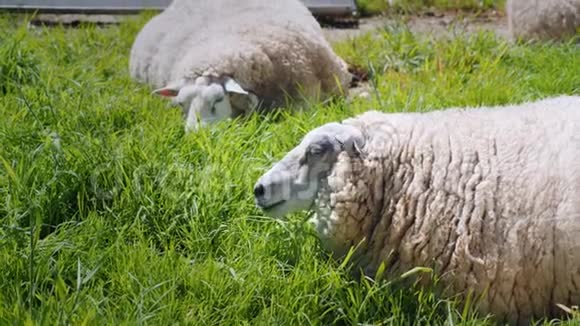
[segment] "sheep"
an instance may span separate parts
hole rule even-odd
[[[570,37],[575,35],[580,27],[580,0],[509,0],[506,5],[506,9],[508,20],[508,28],[511,34],[514,38],[526,40],[559,40]]]
[[[504,107],[452,108],[424,113],[383,113],[373,110],[340,122],[327,123],[307,133],[300,143],[258,179],[253,189],[256,204],[266,215],[277,218],[304,210],[315,211],[310,220],[324,249],[340,260],[353,248],[355,266],[372,278],[383,262],[389,273],[404,272],[418,266],[429,267],[439,279],[443,294],[464,295],[471,289],[481,300],[478,305],[481,312],[512,323],[527,323],[530,319],[560,315],[556,304],[580,305],[580,97],[563,95]]]
[[[291,99],[295,104],[325,99],[343,94],[353,77],[348,70],[347,64],[333,50],[323,34],[320,26],[313,16],[300,0],[247,0],[243,1],[233,0],[198,1],[174,0],[166,10],[149,21],[138,34],[131,49],[130,60],[130,75],[137,81],[150,84],[154,89],[155,94],[172,99],[172,103],[181,106],[187,116],[186,130],[196,129],[198,125],[197,116],[201,115],[199,125],[236,117],[255,111],[267,111],[288,104]]]

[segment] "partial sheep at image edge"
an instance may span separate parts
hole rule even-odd
[[[541,41],[556,40],[562,40],[577,35],[580,28],[580,0],[508,0],[506,7],[506,11],[508,19],[508,26],[510,33],[514,38],[526,40],[537,40]]]

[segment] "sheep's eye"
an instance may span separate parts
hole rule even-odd
[[[311,156],[319,156],[323,154],[325,149],[319,146],[312,146],[308,152]]]
[[[315,156],[321,156],[328,152],[332,151],[333,149],[333,145],[331,141],[325,139],[325,140],[314,143],[310,145],[308,151],[310,155]]]
[[[226,97],[220,97],[216,99],[215,102],[215,103],[219,103],[223,101],[225,98]]]
[[[309,145],[305,151],[299,162],[300,165],[303,165],[312,160],[318,160],[330,150],[332,149],[332,144],[328,142],[317,142]]]

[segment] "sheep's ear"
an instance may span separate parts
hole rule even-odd
[[[246,95],[249,93],[243,89],[236,81],[231,78],[227,78],[224,84],[224,89],[228,92],[242,94]]]
[[[355,156],[357,157],[361,156],[362,152],[362,150],[359,146],[359,144],[355,141],[353,141],[351,145],[351,148],[349,152],[348,152],[351,156]]]
[[[186,80],[181,79],[170,83],[164,87],[157,89],[153,91],[153,94],[159,95],[165,97],[176,97],[180,90],[186,84]]]
[[[180,90],[166,87],[164,88],[160,88],[153,91],[153,94],[159,95],[165,97],[176,97],[179,91]]]
[[[342,150],[346,151],[351,157],[358,157],[361,155],[362,151],[361,146],[362,148],[363,144],[359,144],[355,138],[353,137],[349,137],[345,139],[341,139],[338,137],[336,137],[337,142],[338,141],[342,148]]]

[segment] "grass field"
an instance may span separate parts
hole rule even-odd
[[[147,17],[104,29],[89,25],[76,29],[30,29],[4,14],[0,18],[0,148],[0,325],[149,325],[194,324],[309,325],[381,323],[399,325],[480,325],[492,322],[427,289],[403,285],[397,280],[376,281],[351,279],[348,268],[326,257],[305,221],[306,214],[297,214],[283,221],[267,219],[254,207],[251,188],[258,176],[313,127],[374,108],[386,111],[422,111],[452,106],[500,104],[534,99],[561,93],[580,94],[580,54],[576,44],[540,45],[510,44],[486,33],[446,40],[421,39],[399,26],[390,26],[374,38],[368,36],[336,45],[337,51],[350,61],[371,68],[373,90],[371,100],[358,99],[350,104],[341,99],[327,104],[313,104],[309,110],[224,123],[184,136],[182,115],[160,98],[151,97],[149,88],[131,81],[127,72],[130,44]]]
[[[442,10],[457,9],[471,11],[478,11],[492,9],[503,10],[505,5],[506,0],[356,0],[359,11],[362,15],[370,15],[379,13],[400,12],[413,12],[436,9],[437,10]]]

